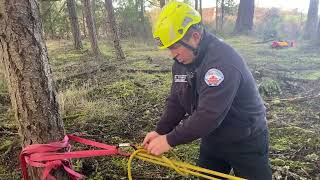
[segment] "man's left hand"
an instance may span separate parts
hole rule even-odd
[[[169,150],[173,148],[168,144],[166,137],[166,135],[162,135],[152,140],[149,144],[147,148],[147,151],[152,154],[155,155],[160,155],[164,153],[169,151]]]

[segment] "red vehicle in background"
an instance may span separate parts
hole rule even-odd
[[[295,42],[293,41],[273,41],[271,45],[272,48],[284,48],[293,47],[295,46]]]

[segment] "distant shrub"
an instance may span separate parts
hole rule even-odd
[[[303,27],[303,16],[298,12],[292,11],[294,12],[283,12],[276,8],[271,8],[264,13],[262,17],[257,18],[255,24],[255,30],[257,35],[265,41],[272,40],[298,39],[302,35]]]
[[[259,91],[262,95],[270,97],[270,96],[274,95],[278,95],[282,93],[280,86],[278,82],[269,78],[263,78],[261,83],[258,85],[259,89]]]
[[[263,40],[276,39],[277,39],[279,35],[278,31],[280,23],[282,22],[282,18],[280,15],[280,10],[276,8],[272,8],[266,12],[263,16],[261,20],[256,23],[256,29],[258,33],[259,36],[262,36]]]

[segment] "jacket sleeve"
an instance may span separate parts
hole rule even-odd
[[[200,84],[199,95],[199,103],[197,109],[184,123],[177,126],[167,135],[167,139],[170,146],[176,146],[176,145],[188,143],[196,139],[203,137],[207,135],[216,129],[221,123],[226,116],[233,102],[235,96],[240,85],[241,78],[241,74],[239,70],[232,66],[210,66],[200,73],[200,81],[198,80]],[[222,82],[217,86],[210,86],[205,82],[204,78],[207,71],[212,68],[217,69],[223,73],[224,78]]]
[[[167,97],[165,106],[164,111],[161,117],[159,122],[157,124],[156,128],[156,132],[162,135],[166,134],[172,131],[179,123],[183,118],[186,113],[186,112],[182,105],[180,104],[177,93],[174,86],[174,77],[172,81],[172,82],[170,95]],[[172,72],[174,72],[174,68],[173,66]]]

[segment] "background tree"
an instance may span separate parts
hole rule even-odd
[[[317,35],[316,40],[318,45],[320,45],[320,18],[319,21],[317,31]]]
[[[225,0],[221,0],[220,16],[220,20],[219,31],[222,31],[223,29],[224,21],[224,17],[225,13],[224,15],[225,11]]]
[[[160,8],[162,8],[166,3],[166,1],[164,0],[159,0],[160,4]]]
[[[44,34],[46,35],[50,34],[49,35],[50,38],[54,38],[56,37],[56,33],[54,27],[52,14],[52,10],[54,7],[54,2],[48,1],[40,1],[40,11],[42,19],[43,29],[45,29],[44,33],[45,32],[49,32],[48,34]]]
[[[83,3],[82,5],[82,9],[81,7],[82,11],[82,29],[84,38],[88,37],[87,36],[86,24],[85,15],[85,8],[83,7]]]
[[[69,19],[71,24],[71,28],[72,32],[74,45],[75,49],[81,49],[82,47],[81,37],[80,32],[79,26],[78,19],[76,11],[75,1],[73,0],[67,0],[67,4],[69,15]]]
[[[266,12],[262,18],[261,22],[262,22],[260,26],[261,26],[261,28],[257,27],[258,28],[257,31],[261,33],[262,33],[262,37],[264,41],[267,41],[279,39],[280,33],[278,32],[279,30],[280,25],[283,23],[283,18],[280,13],[280,10],[276,8],[272,8],[267,11]]]
[[[239,5],[237,18],[235,28],[235,30],[233,30],[237,33],[247,33],[252,30],[253,26],[253,22],[254,10],[255,6],[254,5],[254,0],[240,0],[240,4]]]
[[[222,32],[224,27],[225,21],[225,17],[229,15],[230,15],[234,16],[235,14],[236,5],[234,1],[235,0],[216,0],[215,15],[215,27],[216,31],[221,32]]]
[[[6,69],[6,73],[11,101],[19,127],[19,134],[21,138],[21,143],[22,147],[33,144],[40,143],[45,143],[60,140],[64,137],[64,126],[59,113],[59,109],[53,82],[49,65],[48,55],[41,28],[41,21],[39,16],[38,5],[35,0],[0,0],[0,59]],[[31,169],[31,176],[36,179],[40,179],[42,172],[40,169]],[[64,179],[60,173],[57,176],[58,179]]]
[[[310,39],[316,36],[317,29],[318,17],[318,12],[319,0],[310,0],[310,2],[309,7],[307,20],[304,31],[304,39]]]
[[[142,33],[145,34],[149,33],[148,32],[147,27],[145,26],[147,18],[145,16],[145,4],[144,0],[136,0],[138,15],[139,13],[137,21],[144,26],[142,28]]]
[[[218,30],[219,32],[219,4],[220,0],[216,0],[215,15],[215,22],[216,28],[215,26],[217,32]]]
[[[202,17],[202,10],[203,12],[202,7],[202,0],[200,0],[200,13]]]
[[[116,52],[116,56],[118,60],[124,60],[125,58],[125,56],[123,52],[121,47],[119,38],[118,33],[117,27],[114,15],[114,11],[113,7],[112,0],[105,0],[106,15],[107,19],[108,22],[107,22],[110,32],[114,47]]]
[[[151,25],[148,18],[146,16],[144,9],[141,4],[141,0],[119,0],[118,5],[116,9],[116,14],[115,14],[119,23],[120,38],[131,38],[142,39],[144,42],[146,39],[151,39]]]
[[[50,38],[53,39],[58,38],[69,37],[70,30],[70,26],[68,20],[68,16],[66,4],[66,1],[39,1],[40,3],[41,16],[44,34],[46,38]]]
[[[196,4],[194,6],[197,11],[198,9],[198,3],[199,1],[198,0],[194,0],[194,4]]]
[[[90,42],[91,44],[91,48],[95,56],[100,56],[101,53],[99,47],[98,48],[98,43],[96,34],[95,25],[93,21],[92,11],[91,10],[91,5],[90,0],[83,0],[84,4],[84,8],[85,12],[86,22],[88,30]]]
[[[98,38],[98,33],[99,35],[96,21],[96,14],[95,16],[97,7],[96,3],[96,0],[91,0],[91,8],[93,19],[93,23],[95,24],[95,28],[96,32],[95,32]]]

